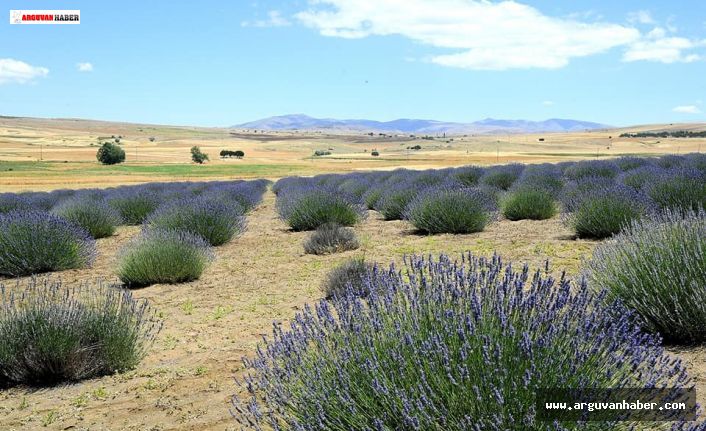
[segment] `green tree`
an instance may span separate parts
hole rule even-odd
[[[110,165],[124,162],[126,156],[124,150],[117,145],[109,142],[103,144],[99,149],[96,156],[98,161],[105,165]]]
[[[191,148],[191,157],[194,162],[199,164],[203,164],[204,162],[209,160],[209,159],[208,155],[202,152],[198,146],[195,146]]]

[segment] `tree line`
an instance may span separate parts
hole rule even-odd
[[[625,138],[702,138],[706,137],[706,131],[697,131],[678,130],[674,131],[650,132],[629,132],[621,134],[620,137]]]

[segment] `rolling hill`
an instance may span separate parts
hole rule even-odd
[[[273,131],[297,130],[306,131],[353,132],[376,132],[422,134],[480,134],[513,133],[564,132],[570,132],[610,128],[610,126],[593,122],[565,119],[549,119],[543,121],[488,119],[467,123],[462,123],[420,119],[399,119],[385,122],[363,119],[346,119],[316,118],[301,114],[293,114],[266,118],[233,126],[234,128]]]

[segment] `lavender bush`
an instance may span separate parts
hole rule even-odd
[[[484,168],[476,166],[466,166],[455,169],[453,173],[453,178],[460,183],[467,187],[470,187],[478,185],[481,178],[485,172]]]
[[[706,154],[702,153],[690,153],[685,156],[686,160],[685,167],[688,169],[693,169],[701,172],[701,174],[706,176]]]
[[[562,178],[562,172],[557,166],[550,164],[541,164],[537,165],[528,165],[523,171],[518,179],[510,189],[513,190],[528,188],[545,191],[549,193],[553,196],[558,196],[564,185]]]
[[[332,269],[327,275],[322,285],[322,289],[326,299],[337,299],[349,295],[353,295],[361,297],[367,297],[370,293],[370,286],[369,279],[377,274],[376,266],[367,262],[362,258],[354,258],[345,261]]]
[[[481,179],[481,182],[485,185],[498,188],[502,190],[508,190],[520,176],[524,170],[525,166],[521,164],[508,164],[506,165],[494,166],[487,169]]]
[[[144,356],[161,326],[146,302],[135,300],[128,291],[100,283],[71,288],[56,282],[38,282],[33,278],[24,289],[13,289],[0,285],[0,366],[0,386],[24,384],[38,386],[81,380],[128,370],[134,368]]]
[[[32,209],[39,210],[48,211],[61,202],[73,196],[77,192],[73,190],[60,189],[49,192],[29,192],[21,193],[20,196],[26,199],[30,204]]]
[[[293,230],[300,231],[313,230],[326,223],[335,223],[345,226],[351,226],[364,219],[367,213],[362,204],[355,198],[337,189],[326,186],[307,186],[286,189],[277,195],[276,208],[279,215]]]
[[[684,165],[687,160],[685,156],[671,154],[669,155],[665,155],[658,158],[654,161],[655,164],[665,169],[671,169],[680,167]]]
[[[307,254],[321,255],[340,252],[357,249],[360,245],[355,233],[353,229],[344,227],[335,223],[326,223],[315,230],[304,243],[304,249]]]
[[[103,199],[95,199],[79,196],[66,200],[56,206],[51,212],[85,229],[95,239],[107,237],[113,235],[117,225],[121,224],[122,220],[120,214],[106,203]]]
[[[706,340],[706,267],[706,214],[702,211],[683,214],[668,211],[645,220],[634,221],[611,241],[600,246],[594,251],[593,258],[587,265],[588,277],[596,288],[605,289],[614,297],[623,301],[625,305],[637,311],[647,328],[657,331],[669,340],[683,342],[701,342]]]
[[[638,168],[652,165],[653,160],[646,158],[642,157],[626,156],[615,159],[615,164],[619,167],[621,171],[625,172],[633,170]]]
[[[574,190],[566,195],[564,201],[564,222],[573,230],[577,237],[599,239],[607,238],[621,231],[626,225],[648,213],[651,205],[644,195],[630,188],[620,185],[615,185],[604,187],[581,187],[592,182],[584,179],[582,183],[572,186]]]
[[[650,184],[664,176],[664,169],[657,166],[646,165],[646,166],[638,167],[623,173],[617,177],[617,182],[623,184],[636,190],[642,190],[645,186]]]
[[[501,204],[503,216],[509,220],[521,220],[525,219],[536,220],[543,220],[551,218],[557,214],[558,209],[554,198],[550,192],[540,188],[532,186],[523,186],[513,190],[503,197]]]
[[[445,186],[430,188],[420,193],[405,209],[405,219],[409,220],[418,231],[431,234],[447,233],[464,234],[482,231],[494,216],[493,212],[497,209],[492,198],[478,188],[468,188],[456,189]]]
[[[0,214],[7,213],[13,211],[28,211],[33,209],[31,202],[26,198],[17,194],[13,193],[0,193]]]
[[[216,246],[224,244],[243,232],[246,225],[242,207],[238,205],[229,205],[222,202],[204,197],[195,197],[175,200],[161,206],[145,220],[145,229],[179,230],[200,236],[206,240],[210,245]]]
[[[371,186],[362,196],[362,200],[364,204],[367,209],[372,210],[376,208],[380,199],[384,193],[385,185]]]
[[[6,214],[0,214],[0,274],[14,277],[53,271],[91,266],[96,254],[95,241],[86,230],[60,217],[49,213],[37,211],[14,211]]]
[[[556,281],[539,270],[532,275],[526,265],[518,272],[495,256],[491,260],[468,255],[456,262],[443,255],[437,260],[415,257],[407,258],[401,272],[394,267],[366,279],[370,294],[365,302],[351,294],[305,309],[294,318],[288,331],[275,323],[272,339],[259,348],[254,358],[243,359],[248,372],[233,399],[232,413],[241,426],[253,429],[296,430],[534,430],[609,429],[628,424],[545,423],[536,418],[535,401],[539,388],[685,387],[692,384],[680,362],[663,353],[659,337],[641,332],[628,309],[606,302],[604,294],[593,294],[583,282],[573,286],[565,278]]]
[[[166,283],[171,284],[192,281],[199,278],[213,256],[209,243],[201,237],[187,232],[175,230],[151,229],[143,233],[125,246],[120,252],[120,261],[117,274],[122,282],[131,287],[141,287],[159,283]]]
[[[155,211],[160,204],[162,199],[156,192],[145,189],[123,188],[113,191],[108,194],[107,201],[110,206],[118,211],[124,223],[128,225],[138,225],[143,223],[147,217]]]
[[[645,188],[649,196],[655,203],[659,209],[669,209],[683,211],[706,209],[706,175],[697,170],[691,169],[677,169],[664,170],[660,176],[645,184]]]
[[[586,177],[597,177],[614,178],[620,171],[619,167],[614,161],[600,160],[590,160],[577,162],[565,170],[564,174],[568,179],[576,181],[580,180]]]
[[[414,200],[421,190],[415,187],[411,187],[405,183],[399,183],[382,190],[381,194],[375,205],[375,210],[379,212],[385,220],[398,220],[403,219],[405,210],[412,200]]]
[[[255,208],[262,200],[263,195],[267,188],[268,181],[264,180],[255,180],[253,181],[229,182],[218,182],[202,193],[202,196],[228,204],[233,204],[238,205],[242,208],[244,213],[248,212]]]

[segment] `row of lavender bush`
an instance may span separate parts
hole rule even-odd
[[[509,430],[706,430],[706,422],[698,416],[698,406],[690,406],[694,419],[676,413],[664,422],[615,421],[583,422],[571,419],[548,421],[540,419],[538,396],[545,388],[676,389],[667,396],[679,397],[679,389],[694,387],[683,364],[662,350],[662,341],[689,343],[706,341],[706,310],[703,299],[706,292],[706,212],[677,206],[629,222],[618,235],[600,245],[586,266],[584,275],[574,284],[563,276],[557,281],[548,275],[549,266],[531,273],[526,265],[518,270],[495,256],[487,260],[468,254],[455,261],[443,254],[437,259],[417,256],[405,257],[403,268],[383,268],[354,259],[331,271],[325,283],[327,298],[297,314],[286,330],[275,322],[272,337],[259,346],[254,357],[243,358],[247,375],[237,382],[239,391],[232,397],[232,415],[244,429],[303,430]]]
[[[260,202],[269,182],[265,180],[234,181],[158,183],[103,189],[75,190],[59,190],[51,192],[0,193],[0,275],[20,276],[52,271],[90,266],[96,255],[95,239],[112,235],[118,225],[143,225],[143,234],[126,249],[119,274],[127,284],[144,285],[147,279],[136,280],[126,275],[132,262],[146,262],[144,258],[157,252],[161,247],[153,247],[154,243],[169,244],[175,250],[186,247],[183,257],[198,255],[202,257],[193,267],[185,279],[193,279],[196,269],[203,267],[210,252],[207,247],[224,244],[245,229],[245,214]],[[142,244],[152,252],[141,259],[127,257],[133,249],[140,249]],[[165,255],[150,259],[152,263],[166,261]],[[174,277],[168,280],[157,277],[155,281],[175,281]]]
[[[228,182],[151,184],[103,190],[65,191],[0,195],[0,275],[18,276],[90,266],[96,255],[96,239],[112,235],[119,224],[143,224],[142,232],[121,250],[117,273],[124,285],[87,285],[72,287],[52,282],[39,283],[33,278],[24,290],[0,285],[0,388],[21,384],[39,386],[79,380],[132,369],[140,362],[161,326],[146,302],[135,300],[125,287],[143,286],[155,283],[175,283],[197,279],[213,256],[211,247],[226,243],[244,230],[246,213],[260,202],[269,182],[265,180]]]
[[[667,209],[682,211],[697,210],[706,206],[706,155],[694,153],[680,156],[670,155],[659,157],[623,157],[615,159],[532,165],[513,164],[488,167],[471,166],[436,170],[416,171],[401,169],[395,171],[320,175],[311,178],[287,177],[274,184],[273,190],[277,195],[277,211],[293,230],[312,230],[325,223],[335,223],[350,226],[365,218],[367,209],[377,210],[385,220],[408,219],[416,229],[425,233],[467,233],[479,231],[501,214],[509,220],[551,218],[561,209],[563,221],[580,237],[603,238],[613,235],[629,222],[647,214]]]

